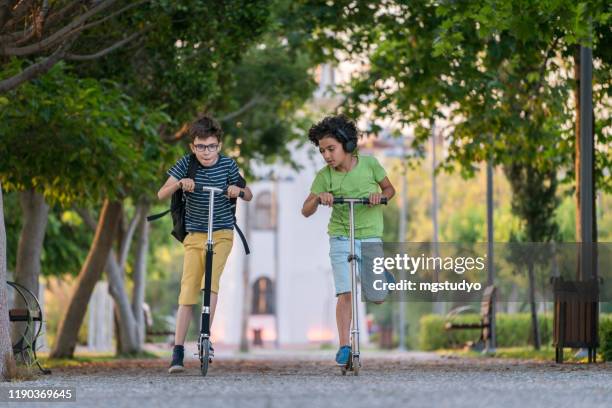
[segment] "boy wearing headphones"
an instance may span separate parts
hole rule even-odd
[[[355,206],[355,249],[357,257],[361,260],[361,242],[382,242],[383,230],[383,213],[380,205],[382,196],[389,200],[395,195],[395,190],[388,178],[385,171],[376,158],[358,154],[357,148],[358,132],[354,123],[343,115],[327,117],[310,128],[308,136],[310,141],[318,147],[327,165],[318,172],[312,184],[310,192],[303,205],[302,213],[306,218],[315,213],[319,205],[332,206],[334,197],[369,197],[371,206]],[[351,283],[350,268],[347,258],[349,254],[349,216],[346,206],[334,206],[328,226],[330,249],[330,258],[332,266],[337,299],[336,316],[340,347],[336,355],[336,363],[340,366],[347,365],[350,353],[349,336],[352,315],[351,304]]]

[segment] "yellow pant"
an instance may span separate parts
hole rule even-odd
[[[181,281],[181,287],[178,304],[180,305],[190,305],[199,304],[201,297],[201,289],[204,289],[204,271],[205,265],[207,233],[194,232],[188,234],[183,243],[185,251],[184,258],[183,274]],[[213,260],[211,287],[211,292],[218,293],[220,278],[233,245],[233,230],[226,229],[213,232],[213,251],[214,255]]]

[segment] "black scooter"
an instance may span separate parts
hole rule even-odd
[[[214,247],[213,232],[214,200],[216,194],[227,192],[219,188],[197,185],[196,188],[200,188],[205,192],[209,192],[209,202],[208,223],[205,270],[203,296],[202,309],[200,323],[200,328],[198,342],[198,354],[202,376],[206,376],[208,371],[209,365],[212,361],[210,354],[210,308],[211,286],[213,262],[213,245]],[[245,194],[241,191],[239,196],[242,198]]]

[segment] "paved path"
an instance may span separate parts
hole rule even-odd
[[[77,403],[11,403],[7,406],[94,407],[116,408],[183,407],[227,408],[238,407],[387,407],[470,407],[525,407],[612,408],[612,364],[585,365],[526,362],[492,359],[448,359],[425,353],[388,354],[371,352],[364,356],[362,371],[358,377],[340,375],[339,370],[331,364],[332,351],[309,353],[266,353],[240,358],[229,355],[217,357],[206,378],[200,377],[197,360],[188,360],[186,373],[172,375],[166,374],[167,360],[124,360],[72,368],[55,369],[52,375],[16,384],[0,383],[0,389],[11,386],[28,387],[59,386],[76,388]]]

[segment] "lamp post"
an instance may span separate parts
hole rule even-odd
[[[487,279],[487,283],[489,286],[494,284],[495,279],[494,260],[494,222],[493,181],[493,159],[491,154],[487,162],[486,183],[487,205]],[[491,332],[486,347],[486,352],[490,353],[494,353],[496,348],[496,306],[495,297],[495,292],[491,301],[491,310],[492,308],[490,327]]]
[[[407,190],[407,171],[408,167],[406,161],[406,138],[402,135],[401,156],[401,190],[402,194],[399,215],[399,221],[398,242],[405,242],[407,227],[407,201],[408,197]],[[398,348],[401,352],[405,350],[405,315],[404,290],[399,293],[401,297],[399,300],[399,322],[398,326],[399,336],[399,343]]]
[[[594,254],[593,247],[595,232],[593,226],[594,215],[593,160],[594,149],[593,130],[592,72],[592,51],[589,47],[580,46],[580,53],[580,177],[580,190],[581,242],[580,273],[583,280],[595,279],[597,275],[593,262]]]

